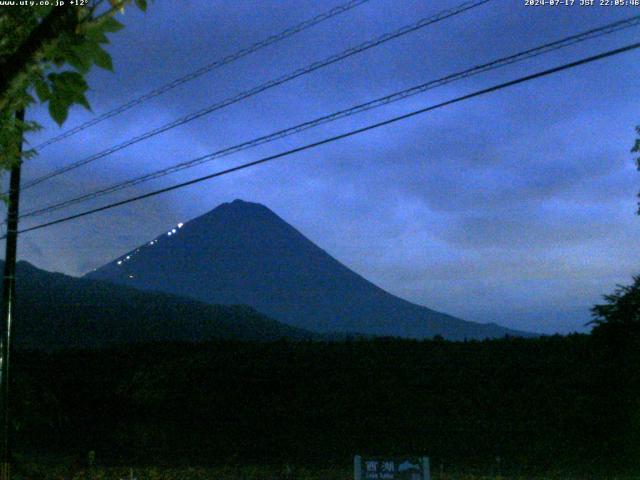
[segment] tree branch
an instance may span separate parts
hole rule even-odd
[[[26,70],[46,43],[59,37],[61,32],[72,31],[75,27],[77,23],[77,13],[74,8],[58,7],[54,7],[51,11],[31,33],[29,36],[4,62],[0,63],[0,103],[4,103],[7,93],[13,81],[18,75]]]

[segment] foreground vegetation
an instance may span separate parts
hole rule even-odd
[[[312,340],[259,342],[224,340],[201,343],[163,343],[119,346],[101,350],[15,351],[12,393],[15,479],[33,480],[190,479],[267,480],[350,479],[353,455],[429,455],[435,479],[507,478],[538,479],[640,478],[640,277],[635,277],[633,286],[620,288],[593,309],[595,325],[592,335],[580,335],[455,342],[438,339],[419,341],[380,338],[325,342]]]
[[[283,469],[266,466],[255,466],[235,467],[231,466],[215,467],[195,467],[173,468],[141,467],[78,468],[58,462],[54,465],[42,464],[28,464],[19,471],[14,473],[15,480],[58,480],[62,479],[79,480],[207,480],[215,479],[222,480],[348,480],[353,479],[353,471],[345,467],[321,468],[294,468],[288,473]],[[565,472],[556,472],[542,475],[530,474],[520,474],[506,475],[459,471],[441,472],[437,469],[432,472],[432,480],[588,480],[592,479],[615,480],[636,480],[638,475],[597,474],[576,476]]]
[[[87,452],[94,451],[99,476],[120,475],[120,471],[101,468],[154,465],[157,469],[137,470],[136,478],[173,478],[162,468],[231,465],[226,471],[238,473],[243,465],[262,465],[259,470],[236,478],[274,478],[286,463],[308,468],[303,478],[313,478],[314,472],[332,469],[336,478],[348,478],[353,454],[429,454],[435,473],[471,472],[512,476],[562,473],[558,478],[598,478],[637,471],[640,456],[639,349],[634,335],[612,333],[531,339],[506,339],[478,342],[414,341],[391,339],[363,340],[329,343],[307,341],[259,343],[223,341],[198,344],[155,344],[95,351],[17,352],[15,359],[16,451],[24,455],[23,468],[39,456],[73,457],[78,472],[88,468]]]

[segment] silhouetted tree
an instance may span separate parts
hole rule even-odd
[[[637,459],[640,454],[640,403],[637,396],[640,391],[640,375],[637,367],[640,362],[640,276],[634,276],[632,286],[618,286],[614,293],[604,296],[606,303],[595,305],[592,309],[594,327],[592,331],[595,349],[597,368],[593,373],[595,382],[596,400],[600,407],[599,421],[602,431],[608,432],[610,441],[603,447],[602,451],[617,459],[619,463],[629,465],[631,469],[639,467]]]
[[[638,138],[637,138],[633,147],[631,151],[633,153],[640,153],[640,137]],[[637,157],[636,160],[637,169],[640,171],[640,157]],[[636,126],[636,131],[640,136],[640,126]],[[640,201],[639,201],[637,214],[638,213],[640,216]],[[638,195],[639,199],[640,197],[640,192]]]
[[[633,277],[633,284],[629,286],[619,286],[613,294],[603,296],[607,303],[596,305],[592,308],[592,313],[594,320],[589,323],[594,325],[593,334],[606,333],[628,337],[637,338],[640,331],[640,275]]]

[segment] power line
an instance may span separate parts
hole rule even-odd
[[[27,189],[60,175],[92,162],[159,134],[236,103],[302,76],[392,40],[482,5],[493,0],[468,1],[450,9],[444,10],[428,18],[424,18],[417,22],[368,41],[316,62],[243,92],[157,128],[149,131],[103,151],[60,168],[26,183],[22,188]]]
[[[251,140],[162,169],[85,194],[68,199],[54,204],[29,211],[23,214],[21,218],[43,215],[75,204],[90,200],[133,186],[239,152],[247,149],[283,138],[330,122],[366,111],[401,100],[449,83],[512,64],[595,38],[614,33],[620,30],[640,25],[640,15],[632,17],[580,33],[487,63],[406,89],[392,94],[327,115]]]
[[[25,233],[63,223],[86,216],[168,192],[238,171],[314,148],[362,133],[444,107],[519,84],[549,75],[636,49],[640,47],[640,42],[638,42],[576,61],[522,77],[443,102],[383,121],[299,147],[207,175],[120,201],[55,220],[21,230],[17,233]]]
[[[148,100],[163,94],[183,84],[193,80],[205,74],[283,40],[336,16],[342,14],[370,0],[352,0],[346,3],[286,29],[277,34],[272,35],[250,46],[237,51],[157,88],[143,95],[133,99],[84,123],[66,131],[39,144],[33,148],[39,150],[95,125],[107,119],[120,114]]]

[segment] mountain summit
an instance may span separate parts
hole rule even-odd
[[[465,321],[398,298],[376,286],[340,263],[263,205],[236,200],[221,205],[208,213],[175,227],[143,245],[88,274],[89,278],[105,280],[147,290],[155,290],[189,297],[212,304],[246,304],[271,317],[291,325],[320,333],[346,332],[419,338],[426,338],[441,335],[447,339],[482,338],[523,334],[492,324],[483,324]]]

